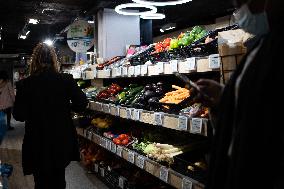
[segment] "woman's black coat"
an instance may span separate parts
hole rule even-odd
[[[32,76],[22,80],[17,83],[17,91],[13,114],[14,118],[19,121],[25,121],[25,134],[22,149],[22,161],[24,174],[32,174],[38,169],[43,169],[53,167],[65,167],[73,160],[79,160],[79,152],[76,134],[76,130],[73,124],[71,116],[71,111],[83,111],[87,105],[87,100],[85,95],[77,85],[72,76],[68,74],[60,74],[49,71],[46,71],[36,76]]]

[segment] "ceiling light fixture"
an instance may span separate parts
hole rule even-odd
[[[164,33],[166,31],[172,30],[176,28],[176,23],[169,23],[165,25],[160,28],[160,32]]]
[[[37,19],[30,18],[29,21],[30,24],[38,24],[39,22],[39,20]]]
[[[133,2],[145,5],[160,6],[176,5],[181,4],[187,3],[193,0],[177,0],[162,2],[153,1],[143,0],[132,0]]]
[[[53,41],[51,39],[47,39],[42,43],[44,43],[49,46],[52,46],[53,45]]]
[[[145,19],[164,19],[166,17],[165,14],[157,13],[153,14],[149,14],[141,15],[140,18]]]
[[[115,7],[115,11],[119,14],[133,16],[139,16],[147,14],[153,14],[157,12],[157,8],[153,6],[149,5],[145,5],[133,3],[128,3],[126,4],[122,4]],[[151,10],[147,11],[141,12],[136,12],[124,10],[122,10],[127,8],[146,8]]]
[[[30,32],[31,31],[27,31],[25,35],[27,36]]]

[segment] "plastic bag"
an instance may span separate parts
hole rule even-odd
[[[4,112],[2,111],[0,111],[0,145],[6,133],[7,127],[6,120],[6,116]]]

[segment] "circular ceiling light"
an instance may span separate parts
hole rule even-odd
[[[153,14],[157,12],[157,8],[151,5],[146,5],[134,3],[129,3],[125,4],[122,4],[115,7],[115,11],[119,14],[126,15],[134,16],[148,14]],[[127,10],[122,10],[127,8],[145,8],[150,9],[149,11],[139,12],[135,12]]]
[[[145,19],[164,19],[165,17],[165,15],[160,13],[156,13],[154,14],[145,14],[140,16],[140,18]]]
[[[181,4],[187,3],[193,0],[174,0],[162,2],[153,1],[143,0],[132,0],[133,2],[145,5],[160,6],[176,5]]]

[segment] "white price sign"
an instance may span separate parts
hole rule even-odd
[[[179,130],[188,130],[188,117],[184,116],[179,116],[178,125]]]
[[[155,123],[157,125],[163,125],[164,115],[165,114],[156,112],[154,113]]]
[[[126,67],[122,67],[122,74],[123,76],[127,76],[128,74],[128,68]]]
[[[108,104],[104,104],[103,106],[104,108],[103,109],[105,113],[110,113],[110,105]]]
[[[126,115],[127,119],[132,119],[132,109],[131,108],[127,108],[126,110],[127,116]]]
[[[107,78],[111,76],[111,69],[106,70],[104,72],[106,78],[107,76]]]
[[[164,167],[161,167],[160,170],[160,179],[165,182],[167,183],[168,181],[168,176],[169,172],[168,174],[168,169]]]
[[[100,175],[103,177],[105,177],[105,169],[104,168],[100,168]]]
[[[121,146],[117,146],[116,150],[116,154],[121,157],[122,157],[122,153],[123,149]]]
[[[124,184],[125,178],[123,177],[119,177],[119,187],[122,189],[124,188]]]
[[[137,109],[134,109],[133,112],[133,120],[135,120],[139,121],[140,120],[141,110]]]
[[[116,153],[116,143],[115,145],[112,141],[111,146],[111,152]]]
[[[97,78],[97,72],[96,68],[93,72],[94,76],[94,78]]]
[[[159,74],[165,73],[164,72],[164,62],[158,62],[156,65],[155,70],[156,68],[156,73]]]
[[[103,104],[101,103],[97,103],[98,107],[99,108],[96,110],[101,111],[103,110]]]
[[[117,75],[116,71],[117,73],[116,68],[112,68],[112,72],[110,73],[112,73],[112,77],[116,77],[116,73]]]
[[[145,158],[142,156],[137,156],[137,159],[136,164],[139,168],[144,169],[145,163]]]
[[[93,138],[93,133],[90,131],[88,131],[87,134],[87,139],[92,140]]]
[[[116,109],[116,116],[118,116],[119,118],[120,114],[120,106],[117,106]]]
[[[137,65],[136,67],[135,65],[135,76],[137,76],[141,75],[141,65]]]
[[[107,148],[110,152],[112,149],[112,143],[109,139],[107,142]]]
[[[98,164],[95,163],[94,165],[94,169],[97,174],[98,172],[98,168],[99,168]]]
[[[210,55],[209,58],[209,68],[211,69],[215,69],[220,68],[220,61],[221,63],[219,54],[212,54],[214,55]]]
[[[101,146],[105,148],[107,147],[107,143],[106,139],[105,139],[101,137],[100,139],[101,143]]]
[[[187,64],[188,62],[187,66],[188,64],[188,70],[192,71],[190,70],[196,70],[196,58],[194,57],[190,57],[192,58],[187,58]]]
[[[147,75],[148,71],[148,65],[142,65],[141,68],[141,75]]]
[[[182,183],[182,189],[192,189],[192,185],[193,185],[191,181],[185,178],[183,178]]]
[[[135,70],[134,66],[130,66],[128,69],[128,75],[133,76],[135,74]]]
[[[135,162],[135,156],[134,152],[128,151],[128,161],[134,164]]]
[[[122,67],[120,67],[116,69],[116,76],[122,76]]]
[[[170,63],[171,71],[174,72],[178,72],[178,60],[171,60]]]
[[[202,130],[202,119],[198,118],[192,118],[191,123],[191,125],[190,132],[193,133],[201,134]]]

